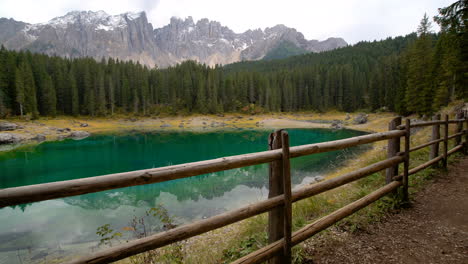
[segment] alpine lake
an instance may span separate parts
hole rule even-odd
[[[77,255],[99,249],[97,245],[102,237],[96,233],[99,227],[108,224],[109,228],[122,233],[121,241],[131,239],[133,233],[120,230],[132,230],[132,220],[145,218],[148,210],[157,207],[167,211],[176,226],[206,218],[259,201],[266,199],[268,194],[268,163],[160,183],[130,187],[22,205],[0,209],[0,263],[39,263],[70,254]],[[128,171],[160,167],[267,150],[269,130],[256,130],[244,129],[203,132],[173,132],[157,131],[147,132],[135,131],[111,134],[99,134],[80,140],[69,139],[43,143],[35,146],[23,147],[0,153],[0,188],[4,188],[75,179]],[[293,188],[319,181],[329,172],[339,167],[347,160],[366,150],[369,146],[361,146],[339,151],[311,155],[291,160]],[[366,134],[355,130],[305,129],[287,129],[292,146],[337,140]],[[152,223],[148,220],[148,233],[158,231],[158,219]]]

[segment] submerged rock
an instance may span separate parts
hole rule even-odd
[[[15,123],[5,122],[1,122],[0,125],[0,131],[12,131],[18,129],[18,125],[14,124]]]

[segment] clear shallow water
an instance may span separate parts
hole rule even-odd
[[[126,188],[0,209],[0,263],[20,263],[32,258],[58,250],[60,254],[67,254],[66,246],[89,242],[95,243],[99,238],[96,234],[96,228],[108,223],[116,229],[128,226],[133,217],[143,215],[144,211],[159,204],[163,205],[176,220],[178,224],[185,223],[208,217],[258,201],[266,198],[268,193],[268,164],[253,166],[161,183]],[[267,150],[267,139],[270,131],[241,130],[243,131],[221,131],[205,133],[179,132],[159,132],[147,133],[135,132],[125,135],[97,135],[79,141],[67,140],[56,142],[46,142],[35,147],[23,148],[0,154],[0,188],[4,188],[88,177],[112,173],[158,167],[221,157]],[[292,180],[294,186],[313,182],[315,178],[336,167],[341,162],[362,150],[362,147],[292,159]],[[360,135],[364,132],[348,130],[305,129],[288,129],[292,146],[341,139]],[[24,255],[20,262],[17,254]]]

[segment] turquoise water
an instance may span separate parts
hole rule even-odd
[[[65,254],[74,248],[70,245],[95,244],[99,238],[96,234],[96,228],[108,223],[117,230],[129,224],[133,217],[143,215],[146,210],[161,203],[175,219],[177,225],[205,218],[261,200],[266,199],[268,192],[268,165],[265,164],[161,183],[126,188],[0,209],[0,263],[19,263],[46,255],[53,251]],[[124,135],[115,134],[97,135],[81,140],[68,140],[53,142],[46,142],[35,147],[23,148],[0,154],[0,188],[4,188],[88,177],[112,173],[166,166],[227,156],[267,150],[268,131],[241,130],[243,131],[221,131],[205,133],[179,132],[153,132],[149,133],[135,132]],[[315,181],[317,177],[338,166],[339,162],[351,157],[360,151],[362,147],[292,159],[292,180],[295,187]],[[362,132],[349,130],[305,129],[288,129],[292,146],[341,139],[361,135]],[[18,251],[22,254],[19,262]]]

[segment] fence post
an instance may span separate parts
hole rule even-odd
[[[467,155],[468,153],[468,111],[465,111],[465,115],[464,115],[466,126],[465,130],[466,129],[464,145],[464,154]]]
[[[280,206],[276,208],[269,211],[268,218],[268,237],[269,243],[272,243],[283,238],[284,236],[284,206]],[[274,161],[269,164],[269,193],[268,198],[272,198],[279,195],[283,194],[284,189],[283,184],[283,165],[282,161]],[[281,130],[277,130],[270,134],[269,139],[269,150],[282,149],[282,143]],[[270,259],[269,262],[271,264],[280,264],[284,262],[284,255],[281,251],[278,255]]]
[[[463,131],[463,122],[457,122],[457,126],[456,133],[459,133]],[[455,146],[457,146],[461,144],[462,142],[462,136],[460,135],[455,138]],[[463,114],[464,113],[461,112],[457,113],[455,119],[463,119]]]
[[[282,131],[282,155],[283,175],[284,197],[285,201],[284,206],[284,235],[285,243],[283,249],[284,258],[285,258],[283,263],[287,264],[291,264],[292,259],[291,256],[292,217],[292,202],[291,193],[292,191],[291,180],[290,161],[289,136],[286,131]]]
[[[448,149],[448,140],[449,122],[449,116],[445,114],[444,134],[444,139],[443,156],[443,167],[446,168],[447,168],[447,163],[448,153],[447,155]]]
[[[387,158],[391,158],[395,156],[400,150],[400,137],[396,137],[398,138],[393,138],[388,140],[387,151]],[[392,182],[392,178],[397,175],[398,175],[398,163],[396,166],[390,167],[386,169],[386,182],[387,184],[391,182]],[[397,117],[393,119],[392,119],[389,124],[389,131],[397,129],[397,128],[401,123],[401,117]]]
[[[405,139],[404,160],[404,167],[402,183],[403,189],[403,199],[404,203],[409,201],[408,192],[408,183],[409,165],[410,145],[410,130],[411,132],[410,123],[410,119],[406,119],[405,128]]]
[[[439,155],[439,143],[436,143],[430,146],[430,155],[429,160],[431,160],[435,158]],[[432,126],[432,136],[431,141],[440,139],[440,125],[438,124]],[[439,121],[441,116],[442,115],[439,114],[432,116],[432,120],[437,121]],[[434,168],[435,167],[439,166],[436,164],[438,163],[434,164]]]

